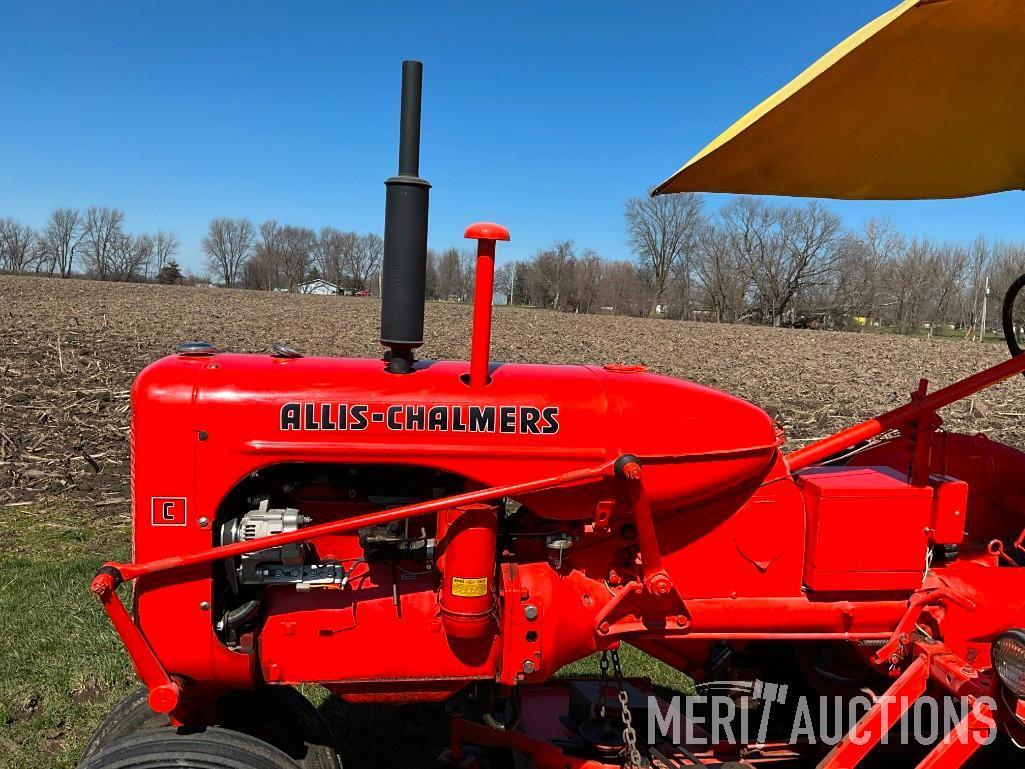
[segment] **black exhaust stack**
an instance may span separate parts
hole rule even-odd
[[[409,60],[403,61],[398,175],[387,179],[382,280],[381,343],[390,349],[385,354],[388,372],[403,374],[412,371],[413,350],[423,344],[426,260],[428,224],[429,182],[419,177],[419,164],[422,76],[422,62]]]

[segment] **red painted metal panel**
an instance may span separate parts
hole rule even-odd
[[[835,468],[810,468],[796,476],[804,494],[808,518],[807,552],[804,573],[804,583],[812,591],[914,589],[922,585],[927,557],[932,489],[910,485],[906,478],[890,468],[881,467]]]
[[[942,545],[954,545],[962,543],[965,537],[969,487],[966,482],[948,476],[935,474],[930,477],[930,484],[934,490],[934,495],[931,524],[933,542]]]

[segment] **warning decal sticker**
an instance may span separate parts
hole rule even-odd
[[[488,591],[487,578],[470,578],[452,577],[451,587],[453,595],[459,597],[481,597],[486,595]]]

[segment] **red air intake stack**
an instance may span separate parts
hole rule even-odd
[[[476,267],[476,275],[469,384],[474,387],[482,387],[489,382],[490,342],[494,283],[495,245],[497,240],[508,241],[510,237],[509,231],[503,226],[488,222],[479,222],[468,226],[463,237],[478,240]]]
[[[423,344],[423,335],[429,194],[430,184],[419,176],[419,155],[422,79],[422,62],[408,60],[403,62],[398,175],[387,179],[382,280],[381,343],[387,347],[388,372],[403,374],[412,371],[413,351]]]

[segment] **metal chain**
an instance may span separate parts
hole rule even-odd
[[[604,719],[606,715],[606,692],[608,680],[609,661],[608,652],[603,650],[600,658],[599,665],[600,675],[599,698],[598,709],[597,713],[598,717]]]
[[[632,714],[628,706],[628,696],[625,690],[620,690],[618,697],[621,707],[622,720],[624,725],[623,736],[627,761],[623,766],[635,769],[640,769],[642,758],[636,744],[636,731],[632,724]]]
[[[621,708],[621,716],[624,727],[622,734],[625,745],[626,761],[624,765],[625,769],[640,769],[642,765],[642,758],[637,746],[637,737],[633,722],[632,713],[628,704],[628,695],[625,689],[624,680],[618,650],[611,650],[611,657],[619,691],[618,698]]]

